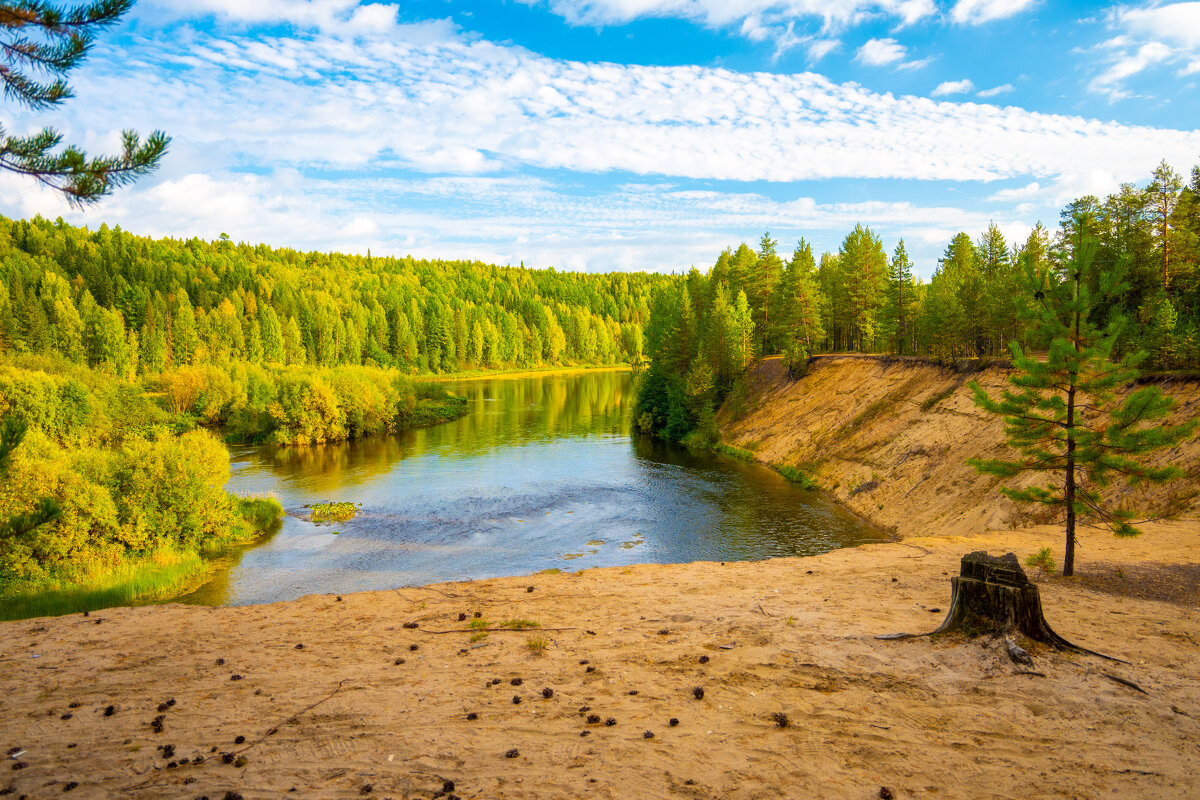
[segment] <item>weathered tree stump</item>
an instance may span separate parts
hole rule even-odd
[[[960,631],[970,636],[986,634],[1005,636],[1018,633],[1032,640],[1058,649],[1086,653],[1113,660],[1118,660],[1073,644],[1055,633],[1044,618],[1038,587],[1027,578],[1014,552],[997,558],[979,550],[962,557],[960,576],[952,578],[952,595],[950,609],[943,623],[935,630],[926,634],[899,633],[877,636],[877,639],[901,639]]]

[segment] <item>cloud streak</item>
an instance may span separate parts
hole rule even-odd
[[[160,127],[198,146],[228,153],[228,166],[311,169],[401,169],[432,173],[478,174],[529,167],[591,173],[621,172],[709,180],[785,182],[829,178],[871,178],[984,181],[1026,176],[1053,181],[1103,165],[1121,180],[1140,179],[1161,157],[1185,162],[1200,151],[1200,132],[1156,129],[972,103],[956,103],[874,92],[854,84],[837,84],[818,74],[741,73],[709,67],[652,67],[555,60],[517,48],[453,37],[434,42],[303,36],[252,39],[237,37],[201,37],[186,51],[164,38],[149,40],[129,56],[149,64],[135,76],[113,62],[79,83],[80,100],[71,106],[79,128],[111,133],[114,115],[102,97],[130,98],[120,113],[141,128]]]
[[[393,24],[386,37],[353,29],[356,7],[339,0],[267,5],[252,13],[224,0],[204,0],[207,11],[230,21],[216,33],[147,26],[122,49],[100,48],[75,82],[79,97],[54,116],[69,140],[95,151],[113,151],[119,128],[165,129],[175,140],[161,175],[116,195],[97,210],[70,213],[60,200],[17,178],[0,180],[0,214],[59,216],[92,224],[104,220],[155,235],[215,235],[225,229],[237,238],[295,247],[515,261],[579,268],[666,268],[709,263],[721,247],[769,228],[781,236],[820,234],[821,246],[835,248],[845,229],[860,221],[940,250],[947,231],[978,231],[994,218],[1010,231],[1032,223],[1025,215],[1088,192],[1103,193],[1126,181],[1141,181],[1162,157],[1183,168],[1200,152],[1200,131],[1165,130],[1001,107],[881,93],[811,73],[765,74],[697,66],[653,67],[559,60],[463,34],[447,23]],[[918,203],[821,203],[822,183],[789,190],[786,183],[836,179],[942,182],[966,191]],[[972,212],[958,208],[977,183],[995,181],[1026,188],[995,191]],[[303,27],[268,36],[239,28],[261,19]],[[39,127],[43,120],[19,110],[8,126],[17,134]],[[592,190],[610,174],[621,188]],[[161,14],[179,0],[157,0]]]

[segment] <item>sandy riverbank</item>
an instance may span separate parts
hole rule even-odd
[[[1200,771],[1200,614],[1194,522],[1157,524],[1135,541],[1097,534],[1085,538],[1079,578],[1041,580],[1047,616],[1060,633],[1079,644],[1131,661],[1128,665],[1034,649],[1037,675],[1025,675],[986,640],[877,641],[873,634],[933,629],[942,617],[960,555],[976,548],[1024,554],[1060,540],[1054,529],[923,539],[838,551],[807,559],[616,568],[359,594],[242,608],[148,607],[0,624],[0,746],[25,752],[0,766],[0,787],[31,798],[63,796],[97,798],[210,797],[325,797],[430,798],[450,780],[461,798],[749,798],[788,797],[876,798],[884,785],[897,797],[1191,797]],[[493,623],[524,618],[558,630],[493,633],[473,648],[466,633],[433,633],[466,627],[457,616],[477,611]],[[533,655],[525,643],[538,634],[550,642],[545,655]],[[1145,695],[1111,679],[1105,673],[1139,683]],[[222,763],[222,752],[246,762]]]

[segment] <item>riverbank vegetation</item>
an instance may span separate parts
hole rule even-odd
[[[1194,168],[1187,185],[1164,162],[1142,188],[1127,185],[1103,200],[1089,195],[1064,208],[1056,233],[1038,224],[1023,243],[1009,243],[995,224],[974,240],[966,233],[954,235],[929,282],[914,277],[903,239],[888,253],[881,238],[861,224],[847,235],[838,252],[816,256],[803,238],[787,260],[779,255],[776,241],[764,233],[756,250],[745,244],[723,251],[707,274],[693,268],[684,281],[659,288],[645,332],[648,367],[640,386],[635,418],[639,428],[671,440],[707,444],[717,440],[715,410],[728,400],[737,405],[741,376],[759,356],[781,354],[793,375],[803,372],[812,354],[827,352],[891,353],[924,356],[940,363],[1005,358],[1011,342],[1038,352],[1049,344],[1039,336],[1036,312],[1045,276],[1064,272],[1083,243],[1094,250],[1097,265],[1123,265],[1124,287],[1095,305],[1090,320],[1097,329],[1121,328],[1114,338],[1114,357],[1141,352],[1141,367],[1157,371],[1200,371],[1200,167]]]
[[[44,498],[60,505],[57,519],[0,542],[0,603],[8,614],[31,610],[59,611],[169,595],[204,570],[205,559],[268,529],[281,511],[276,501],[232,498],[222,488],[230,471],[225,442],[291,445],[319,444],[390,433],[459,418],[467,402],[426,378],[470,372],[561,369],[579,365],[639,364],[652,290],[676,279],[648,274],[591,275],[480,264],[311,253],[218,241],[151,239],[102,226],[97,232],[48,220],[15,221],[0,217],[0,415],[28,431],[12,457],[0,496],[0,521],[25,516]]]
[[[45,498],[53,498],[61,509],[53,521],[6,536],[0,551],[0,616],[11,618],[36,613],[63,613],[136,600],[143,602],[174,595],[205,571],[206,560],[237,544],[248,542],[266,532],[283,511],[279,502],[270,498],[235,498],[222,489],[229,476],[229,453],[214,435],[199,429],[176,435],[165,429],[131,433],[112,443],[97,441],[86,428],[72,442],[50,436],[41,429],[31,429],[11,456],[0,493],[0,520],[27,514]]]

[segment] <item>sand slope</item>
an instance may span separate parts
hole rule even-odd
[[[995,397],[1007,385],[1007,371],[996,366],[973,375],[954,372],[921,361],[867,356],[818,357],[807,376],[791,381],[780,359],[767,359],[756,364],[751,375],[751,389],[744,416],[732,420],[728,406],[719,418],[725,440],[753,451],[762,462],[798,466],[815,475],[822,487],[853,511],[902,536],[1006,529],[1050,521],[1039,508],[1012,503],[997,492],[1000,482],[966,464],[968,458],[1011,458],[1016,454],[1004,445],[1003,420],[977,409],[967,382],[976,380]],[[1179,447],[1154,455],[1153,464],[1173,463],[1185,470],[1188,478],[1158,487],[1149,486],[1133,491],[1115,484],[1109,496],[1152,516],[1183,511],[1195,519],[1200,511],[1200,434]],[[1200,381],[1165,382],[1164,391],[1177,399],[1173,422],[1200,416]],[[1055,548],[1061,559],[1062,543]]]
[[[12,796],[59,797],[70,781],[79,783],[67,796],[93,798],[269,796],[430,798],[450,780],[463,798],[875,798],[886,785],[899,798],[971,797],[1168,798],[1193,796],[1200,771],[1200,615],[1194,525],[1162,523],[1137,540],[1096,539],[1079,564],[1085,577],[1115,574],[1156,575],[1155,562],[1181,564],[1154,593],[1177,598],[1173,603],[1133,597],[1155,581],[1117,583],[1129,596],[1093,591],[1084,579],[1042,581],[1047,616],[1064,636],[1132,663],[1034,650],[1038,675],[1024,675],[993,643],[952,638],[882,642],[873,634],[931,629],[941,620],[960,555],[974,549],[1032,551],[1059,538],[1057,529],[919,540],[838,551],[814,558],[607,569],[360,594],[243,608],[141,607],[0,624],[0,746],[25,752],[0,766],[0,790],[13,787]],[[524,647],[533,633],[492,633],[483,647],[472,648],[465,633],[434,634],[464,626],[456,616],[478,610],[493,622],[521,618],[568,630],[544,632],[550,649],[539,657]],[[242,766],[221,763],[223,751],[246,758]],[[1104,673],[1135,681],[1146,695],[1112,680]],[[168,769],[170,760],[206,760]],[[775,713],[787,714],[788,728],[777,727]],[[173,744],[171,758],[155,748]]]

